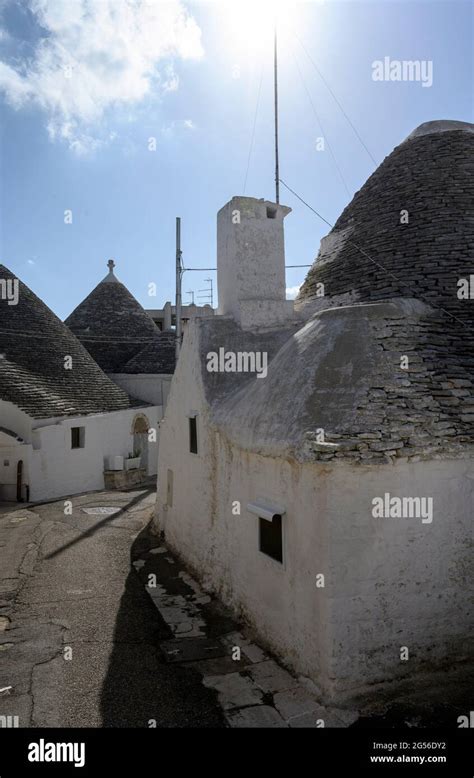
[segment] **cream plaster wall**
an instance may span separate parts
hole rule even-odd
[[[13,453],[16,458],[14,466],[19,459],[26,459],[25,482],[27,473],[31,501],[40,501],[104,488],[104,458],[111,455],[126,455],[133,450],[133,422],[136,414],[144,414],[148,419],[150,426],[157,429],[161,413],[155,405],[137,409],[63,419],[33,420],[10,403],[0,402],[0,425],[21,435],[30,446],[16,446]],[[85,448],[71,449],[71,427],[85,427]],[[148,475],[156,474],[158,442],[149,444]],[[3,448],[0,444],[0,457],[3,457]],[[3,473],[0,469],[0,485]]]
[[[369,684],[391,681],[418,672],[432,672],[446,662],[461,661],[471,655],[474,615],[472,607],[473,547],[472,509],[473,487],[472,460],[446,459],[377,466],[294,462],[241,450],[212,426],[203,393],[198,329],[191,324],[186,334],[161,429],[156,525],[165,531],[167,542],[224,601],[254,624],[262,641],[299,672],[311,677],[328,699],[341,699],[365,690]],[[258,517],[246,511],[247,503],[262,499],[285,506],[283,566],[260,553],[258,546]],[[432,524],[423,524],[421,519],[372,518],[372,499],[387,492],[394,496],[433,497],[434,516]],[[189,453],[189,413],[197,411],[199,454]],[[173,494],[168,493],[168,469],[173,471]],[[400,650],[405,645],[409,651],[409,661],[401,661]],[[317,575],[325,575],[325,588],[316,587]],[[233,502],[240,501],[240,515],[232,515]]]

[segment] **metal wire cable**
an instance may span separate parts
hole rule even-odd
[[[295,33],[295,36],[313,66],[336,103],[358,139],[361,144],[375,165],[379,165],[373,156],[348,115],[332,89],[316,64],[310,55],[300,38]]]
[[[368,253],[352,240],[347,239],[347,243],[352,246],[380,269],[397,281],[401,289],[404,289],[409,292],[411,297],[422,300],[420,302],[426,302],[422,299],[415,296],[410,288],[399,278],[393,273],[381,264],[372,258]],[[335,227],[300,196],[281,179],[279,180],[283,185],[289,191],[303,204],[332,229]],[[442,311],[455,320],[465,326],[466,322],[460,319],[445,308],[439,307],[438,310]],[[424,303],[429,305],[429,303]]]
[[[329,141],[328,135],[325,131],[322,123],[313,101],[310,93],[303,76],[295,54],[293,53],[294,60],[297,70],[311,106],[326,142],[335,166],[344,186],[349,197],[351,196],[351,193],[337,161],[331,145]]]
[[[252,132],[250,145],[244,182],[243,191],[244,196],[245,194],[248,175],[251,157],[253,149],[255,133],[257,119],[260,100],[261,90],[263,78],[263,73],[264,67],[262,62],[259,85],[258,90]]]

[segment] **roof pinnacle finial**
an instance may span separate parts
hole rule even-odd
[[[115,263],[113,259],[109,259],[107,263],[107,265],[109,269],[109,273],[113,274],[113,270],[115,266]]]

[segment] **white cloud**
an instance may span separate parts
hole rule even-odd
[[[163,126],[161,131],[163,136],[166,138],[170,138],[176,135],[180,131],[191,131],[196,129],[196,126],[192,119],[182,119],[178,120],[174,120],[167,124]]]
[[[298,293],[301,286],[301,284],[290,287],[286,287],[286,299],[295,299]]]
[[[188,59],[201,57],[203,53],[200,28],[178,0],[66,0],[29,0],[29,6],[43,34],[36,46],[33,57],[18,64],[0,63],[0,87],[9,103],[17,109],[30,104],[36,105],[44,111],[50,138],[66,141],[74,151],[81,154],[107,141],[97,137],[97,129],[107,110],[111,108],[136,105],[150,95],[160,95],[178,88],[178,78],[170,61],[174,58]]]

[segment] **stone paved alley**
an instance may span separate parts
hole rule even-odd
[[[157,726],[223,726],[224,720],[213,692],[203,686],[197,673],[184,668],[170,667],[160,657],[159,642],[168,632],[130,563],[131,546],[149,521],[155,498],[154,490],[96,493],[72,498],[74,514],[65,517],[63,501],[13,511],[0,515],[1,609],[4,630],[0,634],[0,690],[0,715],[20,715],[20,726],[118,726],[147,727],[150,720],[156,720]],[[108,506],[120,509],[115,515],[88,515],[83,508]],[[72,647],[72,660],[64,659],[66,646]]]
[[[0,716],[19,716],[19,726],[162,727],[343,727],[369,724],[413,726],[452,722],[467,703],[473,674],[446,680],[449,690],[413,684],[395,700],[379,695],[376,702],[360,710],[323,707],[314,688],[307,680],[294,677],[271,657],[231,617],[219,601],[203,591],[189,573],[148,528],[156,496],[153,486],[126,492],[101,492],[71,498],[73,515],[64,515],[64,501],[21,508],[17,505],[1,508],[0,522]]]

